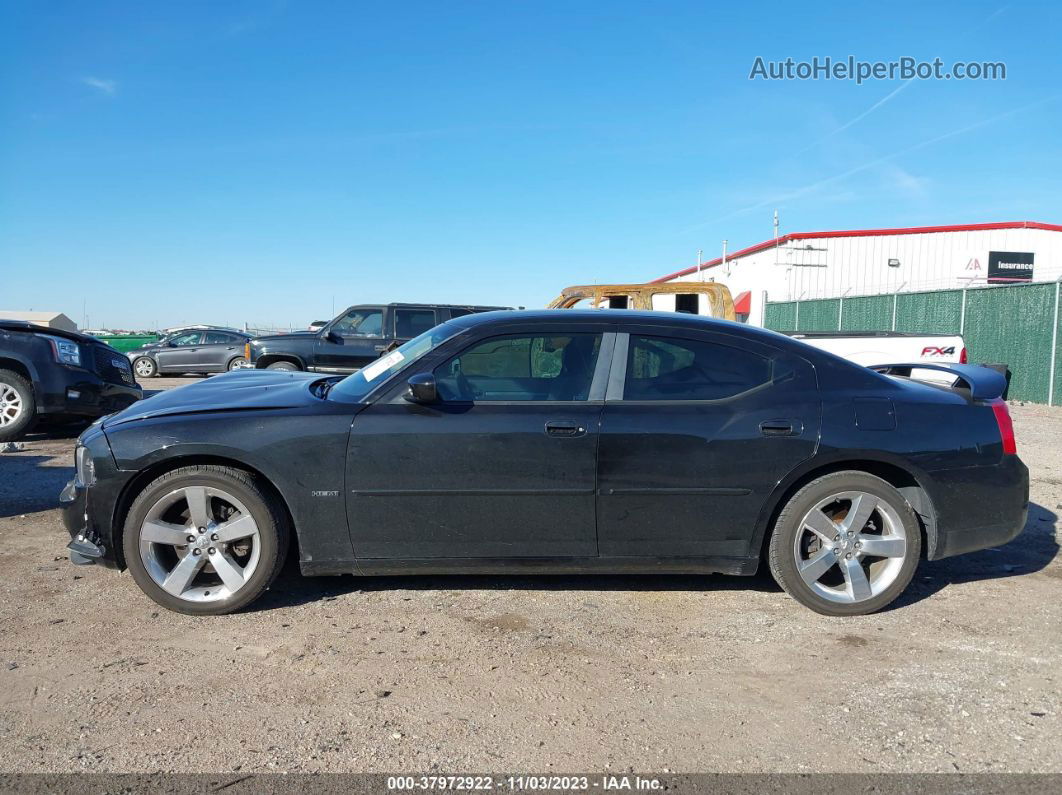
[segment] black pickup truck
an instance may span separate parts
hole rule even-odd
[[[0,442],[14,440],[27,432],[38,419],[67,421],[82,418],[94,418],[121,410],[142,398],[142,390],[136,382],[126,356],[100,341],[87,335],[40,326],[21,321],[0,319]]]
[[[246,347],[246,358],[257,369],[303,370],[329,373],[352,373],[374,360],[391,347],[401,344],[450,319],[474,313],[508,309],[512,307],[460,305],[391,303],[386,305],[358,305],[350,307],[318,331],[266,336],[250,341]]]

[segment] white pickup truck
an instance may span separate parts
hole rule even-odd
[[[967,363],[967,354],[963,338],[959,335],[928,335],[913,333],[881,331],[859,332],[787,332],[788,336],[862,365],[869,366],[892,363],[913,363],[924,362],[932,364]]]

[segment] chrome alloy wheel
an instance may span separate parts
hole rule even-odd
[[[819,596],[830,601],[847,604],[859,603],[877,596],[895,582],[903,566],[907,548],[907,539],[904,526],[896,510],[885,501],[874,495],[859,491],[846,491],[832,495],[821,501],[806,514],[795,537],[793,550],[797,570],[806,585]]]
[[[140,529],[139,546],[141,560],[153,581],[171,595],[192,602],[210,602],[224,600],[236,594],[250,578],[258,565],[261,552],[261,539],[258,526],[248,509],[230,493],[214,487],[188,486],[163,495],[150,509]]]
[[[150,377],[154,372],[155,366],[149,357],[141,357],[135,361],[134,369],[137,375],[143,377]]]
[[[0,382],[0,427],[11,425],[20,418],[24,410],[22,398],[18,391],[12,386],[6,383]]]

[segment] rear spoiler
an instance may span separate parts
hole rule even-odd
[[[999,398],[1005,393],[1008,385],[1005,375],[992,368],[982,365],[960,364],[904,363],[900,364],[887,364],[871,366],[870,369],[885,375],[901,376],[910,378],[912,370],[930,370],[943,372],[954,376],[958,380],[964,382],[964,387],[956,384],[956,388],[968,393],[971,400],[987,401]]]

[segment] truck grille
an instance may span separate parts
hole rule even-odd
[[[95,371],[103,380],[113,383],[122,383],[132,385],[136,384],[128,359],[123,354],[108,347],[100,345],[94,345],[94,357]]]

